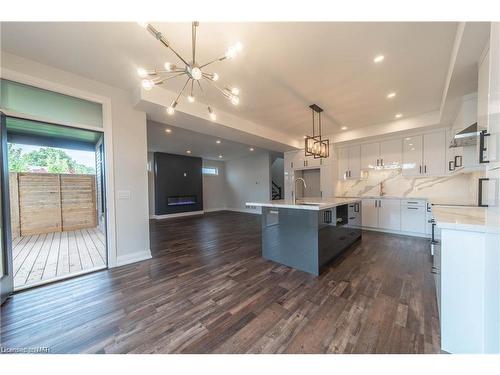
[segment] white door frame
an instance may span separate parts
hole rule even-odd
[[[51,91],[86,100],[98,103],[102,105],[103,124],[102,128],[79,123],[70,123],[58,121],[54,121],[53,119],[37,117],[20,113],[4,111],[7,116],[13,116],[77,128],[98,131],[104,133],[105,153],[105,172],[106,204],[106,232],[108,268],[116,267],[117,263],[115,203],[115,190],[113,149],[112,132],[112,117],[111,98],[71,87],[15,71],[8,69],[1,69],[0,78],[13,81]]]

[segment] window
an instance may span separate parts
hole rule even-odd
[[[202,169],[202,173],[205,175],[218,175],[218,168],[216,167],[203,167]]]

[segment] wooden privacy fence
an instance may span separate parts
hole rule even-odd
[[[95,175],[84,175],[37,173],[10,173],[10,191],[11,217],[13,237],[53,232],[65,231],[96,227],[97,223],[96,190],[96,180]]]

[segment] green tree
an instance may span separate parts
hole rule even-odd
[[[46,168],[48,173],[92,174],[95,174],[95,169],[86,166],[77,162],[68,155],[64,150],[50,147],[43,147],[38,150],[33,151],[26,154],[22,154],[22,150],[9,144],[9,169],[14,172],[24,172],[29,171],[30,167],[41,167]]]
[[[13,144],[9,143],[8,146],[8,157],[9,171],[14,172],[28,172],[28,164],[25,155],[22,154],[22,149],[14,146]]]

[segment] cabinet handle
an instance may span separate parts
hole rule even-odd
[[[354,212],[359,212],[359,203],[355,203],[354,206]]]
[[[420,164],[419,171],[420,175],[422,172],[422,167]]]
[[[375,207],[377,207],[377,200],[375,200]]]
[[[484,154],[487,150],[487,148],[485,146],[485,137],[491,136],[490,135],[486,130],[482,130],[480,134],[480,138],[479,155],[479,163],[489,163],[489,161],[484,158]]]
[[[380,166],[383,166],[384,165],[383,160],[383,158],[379,159],[382,160],[380,162]]]
[[[379,159],[377,159],[377,166],[379,166]]]
[[[291,162],[291,168],[293,168],[293,162]]]
[[[407,209],[412,210],[418,210],[418,208],[416,207],[407,207]]]
[[[449,165],[448,167],[449,171],[454,171],[455,169],[455,164],[453,160],[451,161],[449,161]]]
[[[427,173],[427,167],[425,164],[424,169],[424,173]]]

